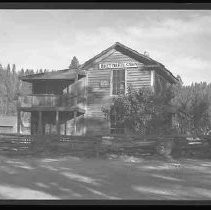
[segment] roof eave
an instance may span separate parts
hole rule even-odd
[[[105,50],[95,56],[82,64],[81,67],[81,69],[83,69],[91,63],[96,59],[106,53],[110,50],[112,49],[116,49],[123,52],[123,51],[132,53],[133,55],[137,56],[136,58],[137,60],[144,59],[146,62],[147,63],[146,66],[150,66],[149,65],[157,67],[161,69],[166,76],[171,82],[172,83],[176,84],[178,81],[176,77],[167,69],[166,69],[164,65],[156,61],[151,58],[136,51],[118,42],[117,42]]]
[[[151,69],[156,71],[156,70],[158,71],[159,69],[171,83],[175,84],[179,82],[177,78],[167,69],[162,65],[163,66],[159,65],[146,65],[145,68],[145,70],[151,70]]]
[[[48,74],[48,75],[52,73],[52,74],[59,73],[59,71],[66,72],[67,70],[66,68],[65,70],[61,70],[54,72],[41,73],[29,75],[19,77],[19,79],[26,82],[30,82],[30,83],[34,81],[41,80],[69,80],[73,81],[76,79],[74,78],[42,78],[43,75]],[[78,75],[83,77],[86,76],[86,71],[80,69],[77,71],[75,71]],[[37,77],[35,76],[42,76],[39,78],[34,78],[32,77]]]

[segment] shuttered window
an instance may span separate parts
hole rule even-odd
[[[125,70],[113,70],[113,80],[112,95],[124,94],[125,92]]]

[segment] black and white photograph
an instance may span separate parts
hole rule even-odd
[[[135,8],[131,9],[85,8],[80,8],[11,8],[0,8],[0,201],[42,200],[61,201],[124,201],[211,201],[211,196],[211,49],[211,9],[149,9]]]

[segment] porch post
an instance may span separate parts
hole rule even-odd
[[[65,124],[64,133],[66,135],[67,126],[67,122],[65,120]]]
[[[20,133],[20,130],[21,118],[20,112],[22,111],[18,110],[17,113],[17,133]]]
[[[60,130],[59,119],[59,111],[56,111],[56,132],[58,136],[60,134]]]
[[[39,111],[39,115],[38,124],[38,134],[42,135],[42,111]]]
[[[74,135],[76,135],[76,130],[77,132],[76,127],[76,123],[77,111],[74,111]]]

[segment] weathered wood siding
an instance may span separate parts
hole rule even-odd
[[[150,71],[146,71],[142,70],[143,66],[139,67],[141,68],[131,68],[127,70],[127,86],[131,85],[134,88],[138,89],[142,87],[149,87],[151,84],[151,73]]]
[[[86,128],[87,134],[108,134],[109,132],[109,128],[108,123],[109,122],[105,121],[105,118],[101,109],[103,105],[104,105],[109,102],[110,98],[111,100],[110,93],[110,85],[107,87],[101,88],[99,82],[100,84],[100,80],[106,80],[110,82],[110,70],[106,70],[100,71],[97,67],[95,70],[91,70],[88,72],[87,79],[87,83],[88,87],[87,88],[87,105],[85,118]]]
[[[106,120],[102,111],[102,107],[110,104],[112,100],[111,91],[112,84],[111,83],[111,79],[112,69],[99,69],[99,64],[119,63],[132,62],[136,62],[138,65],[138,67],[130,68],[124,68],[126,71],[126,87],[131,85],[135,88],[140,88],[145,86],[151,86],[151,75],[150,71],[144,70],[144,65],[133,59],[125,55],[118,51],[114,50],[109,53],[101,59],[99,58],[87,67],[86,70],[88,70],[87,79],[87,86],[88,84],[87,93],[88,98],[87,103],[86,121],[87,133],[91,132],[97,134],[109,134],[110,132],[109,122]],[[101,87],[100,82],[102,81],[107,81],[109,85],[106,87]]]

